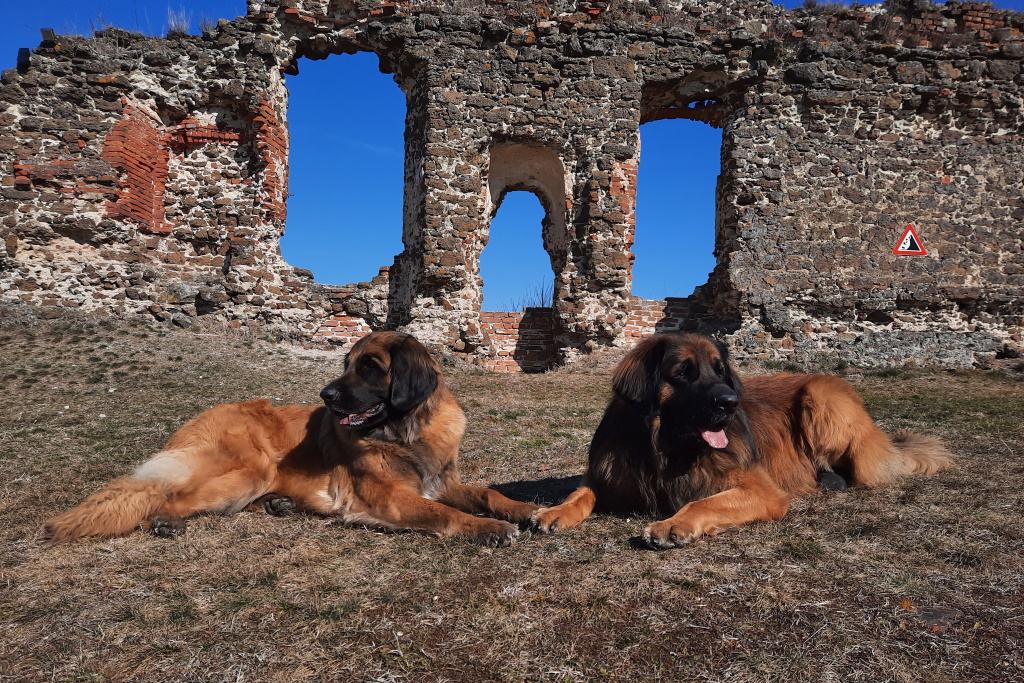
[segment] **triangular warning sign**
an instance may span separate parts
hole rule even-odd
[[[893,255],[927,255],[927,251],[924,247],[912,224],[908,224],[904,232],[893,251]]]

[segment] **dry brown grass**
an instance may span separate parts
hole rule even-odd
[[[115,323],[0,325],[3,400],[0,409],[0,679],[4,681],[649,681],[983,681],[1024,679],[1024,609],[1022,605],[1024,386],[1022,371],[854,375],[873,413],[887,429],[913,426],[946,438],[961,461],[954,471],[890,488],[817,495],[799,502],[784,521],[750,525],[680,550],[658,553],[635,548],[631,541],[645,522],[637,518],[596,517],[577,530],[553,536],[524,535],[511,549],[491,550],[417,534],[379,534],[310,517],[280,519],[254,513],[195,519],[182,539],[167,540],[141,535],[48,548],[38,538],[40,523],[141,461],[183,422],[214,403],[268,396],[279,402],[315,401],[319,389],[342,365],[338,353]],[[454,368],[449,376],[471,419],[462,462],[467,481],[491,483],[514,495],[552,500],[573,487],[607,395],[609,361],[573,370],[510,378]]]

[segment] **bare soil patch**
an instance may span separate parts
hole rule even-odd
[[[550,536],[525,534],[509,549],[491,550],[414,533],[382,534],[303,516],[281,519],[255,513],[195,519],[180,540],[143,535],[49,548],[38,539],[42,522],[143,461],[180,425],[213,404],[267,397],[278,403],[316,402],[319,389],[341,369],[342,355],[333,351],[115,322],[0,323],[0,540],[0,681],[690,681],[1024,681],[1024,426],[1024,371],[1010,364],[1004,371],[847,373],[884,429],[913,428],[944,437],[960,459],[956,470],[882,489],[819,494],[798,502],[782,522],[752,524],[679,550],[652,553],[631,543],[647,519],[597,516],[576,530]],[[542,375],[502,376],[453,366],[447,374],[470,419],[462,457],[464,478],[520,498],[554,502],[574,487],[607,397],[613,357]]]

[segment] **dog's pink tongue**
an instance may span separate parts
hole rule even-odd
[[[352,415],[347,415],[339,419],[339,423],[345,425],[346,425],[350,424]]]
[[[712,448],[723,449],[728,446],[728,438],[724,430],[713,431],[705,430],[700,433],[702,437]]]

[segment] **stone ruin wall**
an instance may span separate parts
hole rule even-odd
[[[531,3],[250,0],[248,15],[197,35],[151,38],[110,28],[92,38],[62,36],[21,56],[0,82],[0,301],[34,306],[45,317],[72,308],[149,315],[187,326],[205,318],[268,333],[350,341],[374,328],[398,328],[494,367],[537,369],[662,328],[720,332],[740,354],[801,361],[833,356],[861,365],[933,364],[956,367],[1019,354],[1024,344],[1022,225],[1024,214],[1023,16],[976,3],[783,11],[767,2]],[[356,51],[374,51],[408,97],[403,252],[370,283],[321,286],[280,257],[287,193],[287,73],[295,73],[303,59]],[[717,188],[716,269],[690,298],[648,303],[630,295],[640,123],[663,118],[688,118],[723,128],[722,169]],[[506,191],[535,191],[546,210],[542,233],[556,279],[553,309],[482,315],[479,261],[490,221]],[[916,226],[930,255],[904,258],[890,253],[907,222]]]

